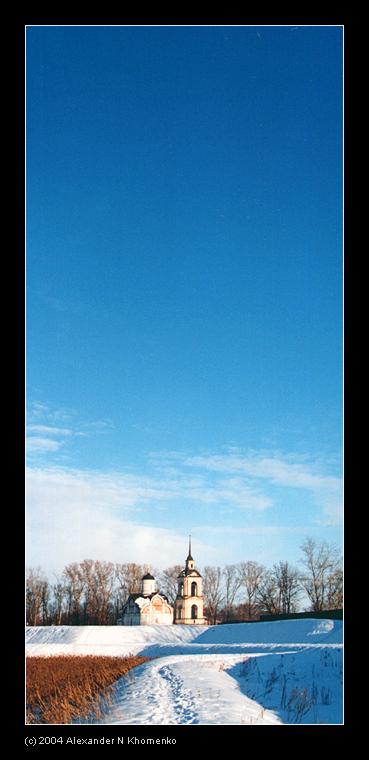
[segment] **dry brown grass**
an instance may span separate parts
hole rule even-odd
[[[67,656],[37,657],[27,657],[26,685],[27,693],[27,724],[67,724],[73,721],[88,721],[101,717],[104,709],[111,700],[114,682],[134,667],[148,660],[149,658],[131,655],[127,657],[87,656],[71,655]]]

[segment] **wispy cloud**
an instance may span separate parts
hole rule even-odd
[[[29,475],[34,488],[40,483],[44,489],[50,481],[59,491],[66,487],[70,492],[67,499],[74,499],[73,495],[74,489],[78,499],[83,493],[95,506],[99,504],[100,494],[102,509],[109,505],[110,509],[116,508],[125,510],[133,508],[137,511],[141,507],[149,504],[156,508],[164,503],[171,503],[179,506],[185,502],[215,506],[231,504],[243,509],[262,510],[272,505],[271,500],[264,495],[246,486],[235,478],[212,483],[202,476],[191,476],[176,472],[163,478],[162,473],[154,473],[150,476],[127,474],[116,472],[103,472],[63,468],[54,466],[46,468],[30,468]]]
[[[197,532],[203,531],[210,535],[220,535],[233,534],[237,535],[242,534],[249,536],[261,536],[259,534],[275,536],[284,535],[288,533],[293,534],[304,535],[306,531],[304,527],[298,527],[282,525],[261,525],[255,526],[249,525],[245,526],[223,525],[197,525]]]
[[[315,473],[308,465],[291,461],[277,457],[253,456],[236,456],[232,454],[220,456],[217,455],[190,457],[185,460],[185,464],[190,466],[229,474],[236,473],[242,473],[258,479],[266,479],[277,485],[298,488],[306,488],[311,489],[336,487],[340,482],[338,478]]]
[[[326,524],[340,522],[342,518],[342,482],[340,478],[334,476],[323,474],[317,470],[317,465],[313,463],[297,462],[295,455],[283,458],[279,456],[269,456],[254,454],[250,456],[242,456],[231,453],[226,455],[213,455],[189,457],[184,459],[184,464],[192,468],[209,471],[232,477],[236,475],[250,478],[258,482],[265,482],[272,485],[286,488],[303,489],[312,493],[315,501],[324,511]]]
[[[52,408],[47,404],[37,400],[31,402],[28,413],[28,420],[30,424],[34,423],[36,424],[41,421],[45,424],[57,424],[63,421],[70,421],[75,416],[75,412],[73,409],[61,407],[59,408]]]
[[[28,413],[27,436],[27,454],[33,458],[45,455],[50,455],[57,452],[68,443],[70,444],[74,439],[100,433],[106,432],[113,427],[113,423],[109,420],[92,421],[87,423],[78,421],[76,412],[71,409],[62,408],[56,409],[40,401],[35,401],[30,404]]]
[[[102,431],[109,430],[114,428],[114,424],[111,420],[107,419],[102,419],[104,420],[99,420],[86,423],[85,422],[85,427],[97,430],[98,431]]]
[[[45,435],[58,436],[71,436],[75,434],[73,430],[67,428],[53,427],[45,425],[37,424],[32,424],[28,426],[28,432],[33,433],[40,433]]]
[[[111,472],[52,466],[30,467],[27,477],[27,521],[29,533],[30,562],[49,565],[53,557],[60,564],[88,556],[123,561],[151,562],[160,566],[177,563],[183,552],[183,535],[176,532],[175,526],[185,523],[186,509],[196,516],[194,526],[202,540],[198,542],[203,564],[219,562],[222,555],[229,563],[229,556],[243,558],[245,550],[242,536],[250,538],[246,550],[266,562],[278,550],[283,557],[283,542],[292,531],[301,536],[321,527],[338,523],[341,515],[340,482],[338,478],[318,472],[316,464],[298,461],[296,456],[267,455],[254,453],[244,456],[234,450],[230,454],[194,456],[173,452],[152,456],[141,473]],[[311,497],[304,504],[304,521],[286,528],[280,501],[281,489],[304,489]],[[31,439],[36,447],[55,446],[55,441],[45,436]],[[167,510],[168,524],[165,528],[158,525],[158,516]],[[268,525],[263,514],[270,509],[273,516],[273,523]],[[317,505],[320,509],[320,517],[316,518]],[[313,514],[309,517],[309,503]]]
[[[276,489],[299,489],[311,494],[313,503],[322,510],[322,516],[316,519],[322,524],[340,524],[342,520],[342,482],[340,478],[326,473],[322,470],[322,459],[313,459],[308,453],[304,454],[254,451],[243,453],[236,447],[231,447],[224,453],[209,453],[201,455],[192,455],[174,451],[150,453],[152,464],[163,472],[179,469],[182,473],[186,471],[192,475],[199,473],[206,480],[206,474],[211,475],[218,491],[222,491],[230,504],[259,504],[261,509],[272,505],[276,498]],[[329,468],[330,462],[325,463]]]
[[[42,417],[46,412],[42,406],[39,410],[39,419],[30,422],[28,444],[31,465],[27,477],[27,512],[29,561],[49,565],[54,556],[59,564],[89,556],[120,561],[152,562],[162,566],[177,563],[183,552],[183,536],[176,532],[176,526],[183,528],[187,511],[195,520],[193,525],[203,537],[201,547],[202,563],[219,562],[223,551],[226,563],[229,557],[244,557],[243,536],[250,536],[246,552],[254,551],[268,563],[268,556],[279,550],[283,557],[283,542],[291,530],[300,535],[320,530],[340,523],[342,514],[341,480],[323,468],[321,459],[272,451],[242,451],[235,447],[220,452],[208,452],[202,455],[176,451],[151,453],[138,471],[101,471],[60,466],[62,453],[77,434],[76,425],[58,425]],[[293,491],[301,491],[288,504],[296,504],[296,523],[286,529],[285,502]],[[159,516],[163,522],[163,510],[168,516],[167,527],[159,527]],[[96,425],[96,432],[110,428]],[[273,515],[268,526],[266,513]],[[204,531],[197,528],[204,520]],[[46,467],[47,456],[53,464]]]
[[[30,411],[29,413],[32,418],[38,418],[41,416],[43,417],[49,413],[49,407],[45,403],[38,401],[33,401],[31,404]]]
[[[27,529],[28,564],[40,564],[47,569],[60,569],[67,563],[88,557],[116,561],[151,562],[161,567],[166,564],[177,564],[183,556],[185,551],[184,536],[174,529],[159,527],[140,518],[139,505],[155,498],[166,498],[168,494],[160,489],[118,474],[96,473],[58,468],[40,469],[29,469],[27,477]],[[205,547],[199,540],[198,551]],[[134,520],[130,510],[135,507]],[[206,555],[212,558],[211,549]]]
[[[38,453],[53,452],[57,451],[60,447],[60,442],[52,439],[39,437],[32,437],[27,439],[27,449],[28,453]]]
[[[173,494],[167,483],[161,485],[149,479],[136,479],[118,474],[54,468],[30,468],[27,477],[27,564],[40,565],[49,573],[60,572],[67,563],[89,558],[122,562],[149,563],[160,569],[184,561],[187,544],[186,508],[182,507],[182,520],[176,511],[165,526],[158,525],[158,510]],[[305,528],[263,523],[217,524],[216,515],[210,520],[198,509],[198,520],[195,526],[195,558],[201,568],[208,564],[222,565],[251,558],[268,565],[290,555],[286,542],[289,536],[297,548],[305,534]],[[150,516],[140,508],[150,505]]]

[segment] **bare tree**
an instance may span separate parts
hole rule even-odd
[[[280,593],[275,575],[271,570],[265,571],[259,581],[255,594],[255,599],[259,612],[265,612],[271,614],[280,614],[281,610],[280,599]]]
[[[90,559],[85,559],[80,564],[80,572],[82,581],[83,589],[81,616],[82,624],[86,625],[90,623],[93,618],[95,612],[94,607],[94,569],[95,561]]]
[[[233,564],[231,565],[226,565],[223,570],[224,598],[225,607],[224,614],[225,620],[229,620],[236,597],[241,585],[242,581],[239,571],[239,567]]]
[[[240,578],[242,587],[245,589],[247,609],[247,615],[248,619],[254,618],[257,614],[256,599],[258,590],[266,573],[265,567],[254,561],[240,562],[239,569]]]
[[[302,554],[301,564],[303,565],[304,569],[301,579],[301,583],[311,602],[311,609],[315,611],[325,610],[329,603],[330,586],[333,584],[330,580],[341,570],[341,564],[337,548],[324,541],[318,542],[311,538],[307,538],[301,546]]]
[[[298,571],[289,565],[288,561],[281,561],[273,566],[273,573],[279,596],[279,605],[280,610],[283,614],[295,612],[297,608],[298,599],[301,593],[300,580]]]
[[[114,563],[96,560],[94,564],[93,573],[92,600],[93,598],[94,616],[95,624],[100,625],[105,625],[109,624],[111,615],[111,600],[114,578]]]
[[[342,569],[338,568],[331,573],[328,577],[327,592],[327,609],[339,609],[343,607],[343,573]]]
[[[66,593],[67,608],[66,612],[67,618],[67,624],[78,625],[82,623],[81,616],[82,611],[81,606],[81,601],[85,586],[82,566],[77,563],[71,563],[65,567],[62,574],[65,585]]]
[[[50,623],[49,612],[50,590],[49,582],[45,579],[42,584],[41,589],[41,605],[42,621],[42,625],[47,625]]]
[[[106,625],[113,621],[114,617],[113,610],[114,607],[112,598],[115,575],[114,574],[114,564],[110,562],[106,562],[98,560],[85,560],[75,567],[69,568],[69,574],[74,584],[74,595],[78,596],[79,612],[79,622],[85,624]]]
[[[168,598],[169,602],[173,605],[175,601],[177,595],[178,585],[178,577],[182,569],[182,565],[175,565],[165,569],[159,575],[159,580],[160,588],[163,592]]]
[[[121,564],[117,563],[115,566],[115,573],[118,585],[119,588],[124,599],[131,593],[138,593],[141,589],[141,583],[144,573],[145,575],[143,566],[135,563],[125,563]]]
[[[39,625],[43,625],[47,624],[47,610],[49,595],[49,585],[46,576],[40,567],[27,569],[26,582],[26,620],[27,624],[32,626]]]
[[[211,566],[207,566],[204,568],[203,581],[203,588],[205,607],[208,615],[212,623],[216,624],[219,611],[224,600],[224,594],[222,586],[222,571],[220,567]]]
[[[141,591],[141,583],[143,575],[145,574],[143,566],[135,563],[116,563],[115,568],[115,577],[116,585],[114,593],[114,604],[116,613],[116,619],[118,619],[121,613],[123,605],[124,605],[130,593],[137,593]]]
[[[52,612],[52,619],[54,625],[61,625],[62,623],[63,616],[66,597],[66,589],[65,584],[61,578],[57,578],[52,588],[53,599]]]

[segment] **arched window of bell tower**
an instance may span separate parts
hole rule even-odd
[[[198,614],[198,610],[197,605],[192,605],[191,610],[191,618],[195,620],[196,619],[197,619]]]
[[[191,596],[197,596],[197,584],[195,581],[191,583]]]

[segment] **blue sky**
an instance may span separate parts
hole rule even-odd
[[[189,529],[193,532],[195,557],[201,566],[255,559],[269,564],[283,558],[296,562],[305,535],[341,543],[342,331],[342,28],[334,27],[35,27],[27,29],[27,264],[28,562],[52,570],[83,557],[148,562],[161,567],[183,561]]]

